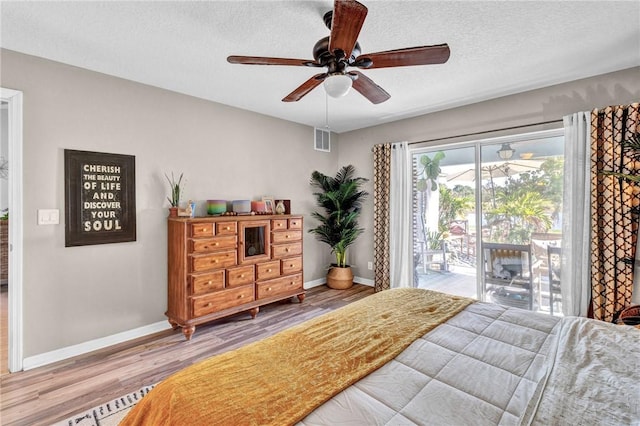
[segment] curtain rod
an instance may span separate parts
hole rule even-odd
[[[476,132],[459,135],[437,138],[426,140],[421,141],[409,142],[408,145],[419,144],[445,140],[458,138],[462,137],[473,136],[496,132],[508,130],[512,130],[522,128],[543,125],[556,123],[564,121],[561,119],[556,119],[558,120],[553,120],[522,125],[490,130]]]

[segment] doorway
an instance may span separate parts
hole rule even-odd
[[[8,373],[8,281],[8,206],[8,103],[4,101],[0,101],[0,346],[1,350],[0,355],[0,375]]]
[[[22,217],[23,213],[22,202],[22,180],[23,112],[23,96],[22,92],[10,89],[0,88],[0,100],[6,107],[6,122],[2,126],[6,128],[7,150],[7,199],[8,213],[11,218],[8,222],[8,240],[7,309],[8,313],[6,321],[8,338],[7,343],[3,343],[3,351],[8,351],[8,369],[10,373],[22,370],[23,341],[22,328],[22,269],[23,249],[22,244],[23,238]]]

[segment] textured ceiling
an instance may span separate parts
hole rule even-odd
[[[335,132],[347,131],[640,65],[640,1],[592,1],[580,2],[558,1],[361,1],[370,9],[359,39],[363,54],[415,46],[449,43],[451,51],[449,62],[440,65],[364,70],[365,74],[386,90],[392,97],[386,102],[375,106],[355,91],[340,99],[327,99],[321,85],[297,103],[282,103],[282,98],[319,70],[302,67],[233,65],[226,62],[228,54],[312,59],[313,44],[329,33],[322,20],[324,13],[332,8],[332,1],[303,1],[95,2],[14,2],[3,0],[0,4],[0,46],[10,49],[233,106],[317,127],[328,125]]]

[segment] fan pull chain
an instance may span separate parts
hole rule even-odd
[[[325,91],[325,126],[327,131],[330,131],[329,127],[328,104],[328,95]]]

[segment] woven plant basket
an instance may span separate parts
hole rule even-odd
[[[347,266],[348,267],[331,267],[327,275],[327,284],[329,288],[336,289],[347,289],[353,286],[353,274],[351,268]]]

